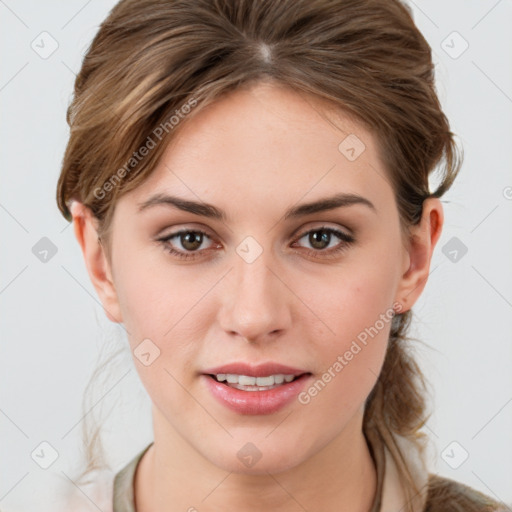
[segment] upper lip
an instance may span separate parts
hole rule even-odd
[[[243,362],[234,362],[224,365],[210,368],[203,371],[204,374],[214,375],[221,374],[232,374],[259,377],[281,374],[298,376],[310,372],[273,362],[269,362],[257,365],[253,365]]]

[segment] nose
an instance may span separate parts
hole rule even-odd
[[[222,329],[231,336],[241,338],[252,343],[270,341],[277,338],[290,328],[291,320],[290,302],[293,295],[285,283],[284,276],[280,274],[277,266],[272,264],[264,251],[255,261],[249,263],[236,256],[233,270],[229,272],[227,285],[223,290],[224,298],[219,316],[219,321]]]

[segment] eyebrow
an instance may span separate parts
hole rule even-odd
[[[285,212],[284,219],[296,218],[320,212],[332,210],[341,207],[346,207],[358,204],[364,205],[368,207],[375,213],[377,213],[376,206],[369,200],[356,194],[350,193],[340,193],[333,196],[295,206]],[[226,221],[227,217],[226,213],[222,210],[208,203],[198,202],[188,200],[175,196],[160,193],[152,196],[145,201],[139,204],[139,212],[158,205],[164,205],[171,206],[183,211],[221,221]]]

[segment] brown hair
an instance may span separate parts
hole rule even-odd
[[[393,187],[403,232],[421,220],[423,201],[429,197],[441,197],[452,185],[462,161],[447,119],[442,110],[435,89],[431,48],[415,25],[410,8],[398,0],[123,0],[113,8],[89,47],[75,83],[74,95],[67,117],[71,130],[57,189],[58,208],[70,220],[69,202],[75,198],[90,208],[99,222],[99,233],[108,250],[108,235],[116,200],[148,178],[170,139],[200,110],[231,90],[262,80],[271,80],[322,100],[359,121],[376,136],[379,153]],[[419,431],[427,419],[424,394],[425,380],[409,350],[407,333],[413,312],[409,311],[394,316],[386,357],[377,383],[367,399],[363,427],[376,433],[392,454],[409,497],[418,493],[393,435],[403,435],[419,446],[424,435]],[[437,170],[439,184],[432,193],[429,187],[429,176]],[[88,469],[93,469],[94,457],[90,454]],[[141,159],[142,148],[152,145]]]

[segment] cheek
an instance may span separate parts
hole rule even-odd
[[[196,359],[205,335],[208,315],[204,312],[205,296],[219,278],[215,275],[202,279],[196,275],[192,266],[173,269],[162,260],[148,265],[141,256],[138,261],[134,258],[128,258],[118,262],[116,277],[116,288],[120,306],[135,362],[138,368],[141,366],[136,359],[139,352],[146,348],[159,354],[154,364],[165,372],[164,368],[173,373],[185,373]],[[148,374],[143,366],[140,373],[142,378],[154,379],[155,372]],[[169,375],[159,371],[159,378],[168,381]],[[158,348],[155,348],[145,340],[149,340]],[[176,375],[181,382],[184,377]]]
[[[390,268],[386,269],[381,266],[360,264],[352,268],[348,267],[340,271],[338,275],[329,276],[319,288],[319,282],[310,281],[309,286],[318,291],[313,295],[309,294],[308,303],[313,311],[318,311],[326,332],[325,338],[336,344],[345,344],[376,324],[379,331],[385,330],[386,326],[390,321],[393,312],[392,307],[396,283],[393,277],[393,272]],[[385,325],[379,321],[386,316]]]
[[[145,337],[149,338],[162,339],[184,313],[188,303],[187,290],[192,290],[192,286],[183,286],[179,274],[173,275],[168,275],[168,269],[163,265],[160,258],[150,261],[142,251],[134,249],[132,252],[128,251],[117,261],[115,286],[119,303],[127,331],[135,338]]]
[[[392,317],[391,312],[375,315],[367,311],[363,314],[350,316],[347,310],[346,316],[342,316],[337,325],[337,335],[334,342],[327,342],[326,338],[316,345],[317,357],[322,360],[323,364],[311,387],[305,390],[307,396],[303,396],[301,403],[307,403],[314,399],[318,407],[341,422],[361,408],[378,379],[384,360],[387,348]]]
[[[116,287],[134,363],[137,372],[143,385],[154,404],[160,411],[179,410],[185,414],[195,411],[193,403],[180,385],[187,387],[195,369],[192,364],[195,360],[198,344],[189,341],[199,338],[190,329],[193,325],[194,306],[205,292],[198,288],[194,283],[176,272],[172,275],[165,275],[166,267],[146,264],[141,259],[130,258],[119,262],[116,275]]]
[[[355,408],[364,401],[376,382],[385,357],[393,315],[394,275],[390,261],[380,261],[379,266],[374,262],[360,260],[358,265],[340,270],[338,278],[332,278],[319,289],[317,280],[316,302],[310,302],[312,310],[321,312],[320,316],[322,322],[315,321],[317,325],[322,325],[322,335],[314,337],[316,355],[322,363],[317,390],[324,389],[322,381],[330,391],[321,393],[326,407],[334,401],[346,410]]]

